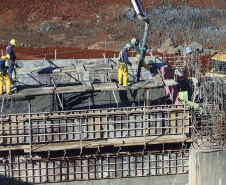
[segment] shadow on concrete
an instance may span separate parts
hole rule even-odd
[[[0,175],[0,184],[3,185],[33,185],[30,183],[22,182],[17,180],[13,178],[6,177],[2,175]]]

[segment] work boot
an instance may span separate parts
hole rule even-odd
[[[11,91],[10,93],[7,93],[7,95],[12,95]]]
[[[121,86],[127,89],[130,89],[132,86],[132,84],[127,85],[129,86]]]

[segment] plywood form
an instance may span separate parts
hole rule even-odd
[[[2,116],[0,127],[0,142],[5,146],[0,148],[0,150],[8,150],[7,146],[17,149],[17,145],[28,145],[32,140],[32,145],[37,144],[44,144],[44,145],[64,142],[79,142],[81,147],[92,147],[92,145],[116,145],[141,145],[145,143],[153,140],[158,143],[171,142],[185,142],[188,138],[184,136],[189,133],[189,106],[179,105],[166,105],[164,106],[132,107],[128,108],[81,110],[77,111],[45,112],[40,113],[9,115]],[[173,140],[168,140],[169,135]],[[67,146],[63,144],[61,149]],[[30,131],[30,121],[31,123],[31,134]],[[77,148],[78,143],[75,144]],[[174,139],[173,135],[176,135]]]

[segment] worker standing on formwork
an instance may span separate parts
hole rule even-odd
[[[8,74],[11,80],[11,82],[13,82],[12,77],[12,75],[14,68],[16,57],[15,53],[14,52],[13,47],[17,45],[15,39],[12,39],[9,44],[9,45],[6,49],[6,53],[10,56],[10,60],[8,62],[8,66],[9,66],[8,70]]]
[[[129,51],[131,47],[130,44],[126,44],[126,46],[121,50],[119,54],[118,67],[118,75],[119,85],[122,85],[122,81],[123,82],[123,86],[127,87],[128,85],[128,68],[127,64],[128,65],[132,66],[132,64],[128,59],[128,51]]]
[[[7,53],[6,55],[1,57],[0,60],[0,95],[4,94],[3,93],[3,90],[4,78],[6,82],[6,94],[11,95],[11,81],[9,76],[7,72],[7,69],[5,65],[6,60],[8,62],[10,59],[10,57]]]
[[[140,54],[142,49],[144,52],[144,56],[142,62],[142,67],[143,67],[149,71],[150,71],[150,66],[149,66],[145,63],[145,59],[146,51],[148,48],[146,44],[144,48],[142,48],[142,42],[143,44],[142,40],[141,43],[138,39],[134,38],[131,40],[131,42],[132,46],[130,47],[135,48],[137,54],[136,57],[136,61],[139,62]]]

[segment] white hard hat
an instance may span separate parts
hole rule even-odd
[[[133,38],[131,41],[132,45],[135,45],[136,42],[136,38]]]
[[[130,49],[131,47],[129,43],[125,45],[124,48],[126,49]]]

